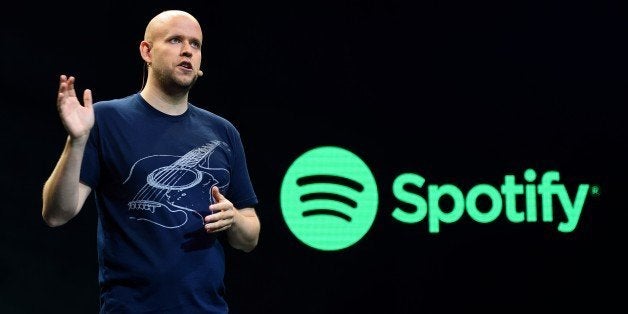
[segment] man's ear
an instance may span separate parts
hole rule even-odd
[[[147,63],[151,63],[152,61],[152,56],[151,51],[152,47],[151,43],[148,42],[144,40],[140,43],[139,48],[142,59]]]

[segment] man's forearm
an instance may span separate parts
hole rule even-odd
[[[58,226],[63,224],[70,220],[79,212],[82,205],[79,189],[80,170],[87,138],[75,139],[68,137],[63,151],[52,173],[46,182],[44,186],[42,195],[43,199],[42,216],[45,222],[50,226]]]
[[[228,230],[228,238],[230,245],[237,249],[239,249],[248,252],[252,251],[256,246],[258,242],[260,229],[260,222],[253,208],[244,208],[246,209],[237,210],[238,212],[235,219],[235,223]]]

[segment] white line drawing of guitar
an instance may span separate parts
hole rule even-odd
[[[181,156],[165,155],[152,155],[141,159],[134,163],[127,178],[123,183],[127,183],[133,176],[135,168],[139,169],[145,165],[157,167],[146,176],[145,183],[139,190],[128,204],[129,218],[134,220],[148,222],[164,228],[172,229],[181,227],[189,221],[188,213],[192,213],[200,218],[200,223],[204,225],[203,216],[198,211],[208,211],[208,207],[213,201],[210,191],[213,186],[219,183],[211,172],[222,171],[229,173],[225,168],[210,168],[208,164],[209,158],[220,145],[229,151],[228,145],[220,141],[212,141]],[[230,182],[224,182],[218,189],[222,190]]]

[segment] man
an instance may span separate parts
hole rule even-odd
[[[169,9],[155,16],[147,25],[144,39],[139,46],[141,56],[149,69],[146,84],[141,92],[119,99],[92,103],[91,90],[85,89],[82,106],[74,89],[75,78],[61,74],[57,104],[61,120],[68,133],[64,149],[58,162],[44,186],[42,216],[49,226],[61,226],[78,214],[90,193],[94,190],[98,219],[99,282],[101,289],[101,313],[227,313],[228,306],[224,298],[224,253],[218,237],[224,232],[230,245],[246,252],[253,250],[259,240],[260,224],[254,208],[257,201],[248,173],[244,151],[239,133],[231,123],[219,116],[188,103],[189,91],[200,75],[202,32],[199,22],[187,12]]]

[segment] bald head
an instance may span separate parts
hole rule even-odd
[[[180,10],[168,10],[160,13],[153,18],[151,20],[148,24],[145,31],[144,40],[149,41],[153,41],[156,36],[164,31],[164,28],[168,25],[170,21],[176,18],[186,18],[192,21],[197,24],[200,29],[200,25],[196,18],[187,12]]]
[[[200,68],[202,57],[201,49],[203,40],[202,29],[197,19],[187,12],[179,10],[168,10],[160,13],[151,19],[146,28],[144,38],[139,47],[140,53],[148,69],[147,83],[142,91],[142,95],[156,101],[161,97],[168,95],[183,103],[187,102],[187,93],[201,74]]]

